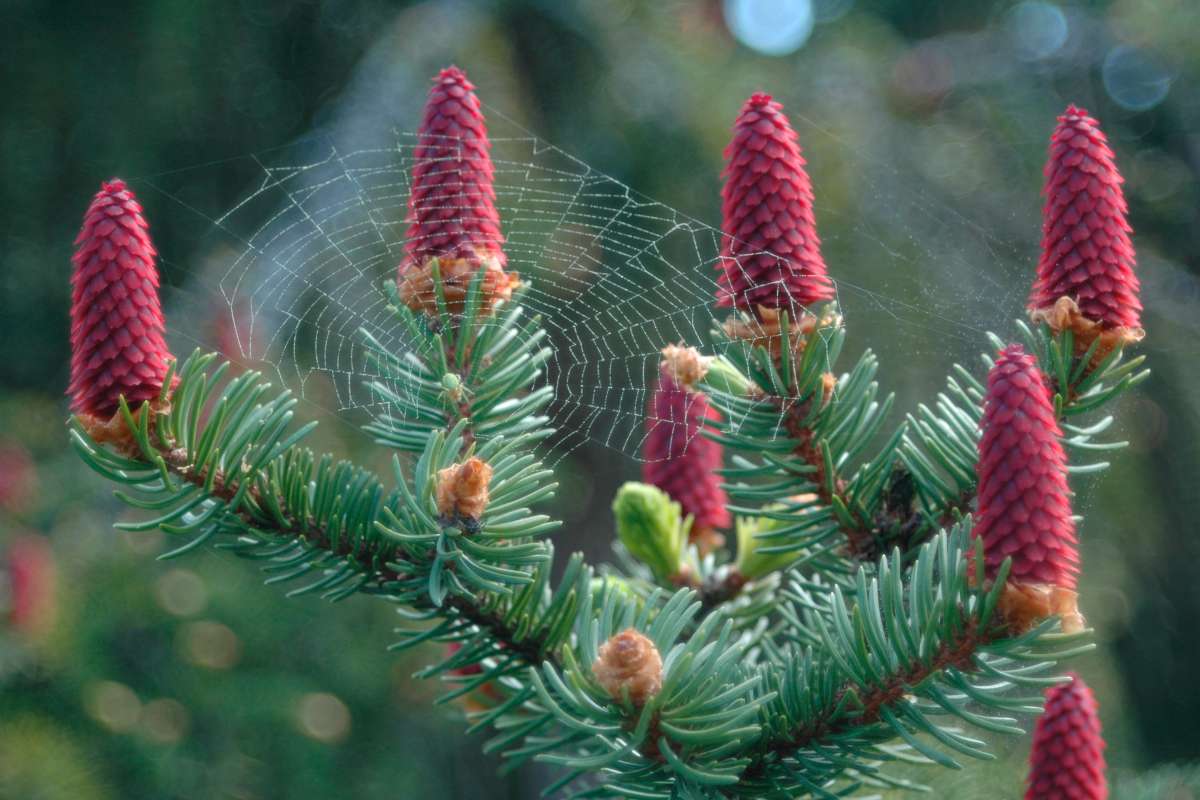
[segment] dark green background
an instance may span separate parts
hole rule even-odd
[[[1054,118],[1071,101],[1100,117],[1125,175],[1144,288],[1151,380],[1120,407],[1119,433],[1132,443],[1105,475],[1075,480],[1083,522],[1083,607],[1098,630],[1099,650],[1075,665],[1098,692],[1114,770],[1129,774],[1164,762],[1200,759],[1200,663],[1197,404],[1200,112],[1195,2],[1148,0],[1063,5],[1072,32],[1062,52],[1041,62],[1020,59],[1009,3],[816,2],[822,17],[803,49],[781,58],[758,54],[732,39],[717,2],[273,2],[38,3],[7,0],[0,127],[0,444],[32,454],[33,497],[0,509],[0,540],[28,532],[51,537],[59,574],[59,623],[30,644],[0,630],[0,798],[529,797],[544,780],[536,771],[502,779],[454,718],[429,706],[435,689],[409,680],[423,655],[396,658],[383,652],[395,622],[388,610],[358,599],[334,608],[260,588],[250,566],[209,554],[166,565],[153,561],[163,542],[110,531],[121,511],[105,486],[65,449],[69,257],[82,213],[102,178],[127,176],[143,200],[163,262],[164,295],[178,351],[213,342],[207,316],[217,304],[203,266],[227,257],[203,235],[204,224],[251,191],[262,170],[248,157],[361,117],[412,131],[429,75],[452,61],[467,69],[488,105],[605,173],[700,220],[718,224],[720,153],[741,100],[759,88],[773,92],[791,112],[811,167],[826,258],[843,287],[853,352],[869,344],[884,358],[881,380],[905,412],[932,395],[953,360],[974,363],[988,329],[1010,332],[1037,257],[1040,169]],[[611,534],[608,502],[616,483],[637,473],[634,460],[594,445],[563,459],[560,551],[581,547],[603,559]],[[1173,80],[1164,101],[1142,112],[1123,108],[1104,87],[1103,59],[1121,44],[1139,47]],[[131,688],[139,706],[168,697],[184,707],[188,724],[173,741],[157,741],[144,720],[116,732],[95,713],[93,698],[106,680]],[[942,797],[1016,797],[1027,744],[1015,741],[999,764],[935,778]],[[304,734],[296,708],[312,692],[336,695],[351,714],[347,735],[329,743]],[[228,625],[241,651],[232,669],[204,668],[186,653],[197,622]],[[323,426],[319,445],[362,454],[366,438],[337,423]],[[202,606],[180,611],[167,596],[199,578]]]

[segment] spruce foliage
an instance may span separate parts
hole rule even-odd
[[[695,387],[718,410],[703,433],[731,452],[721,473],[738,526],[738,555],[685,545],[689,520],[663,492],[632,492],[617,515],[627,546],[617,545],[615,563],[598,569],[573,554],[555,579],[550,536],[560,523],[535,510],[557,490],[554,475],[540,460],[551,431],[548,337],[522,301],[528,285],[503,298],[489,290],[503,266],[474,268],[460,303],[447,301],[439,257],[409,266],[426,271],[434,294],[415,303],[390,282],[386,288],[403,346],[391,349],[364,330],[362,340],[380,375],[369,387],[388,411],[366,427],[380,446],[396,451],[390,476],[305,449],[293,399],[251,371],[235,376],[211,354],[195,353],[172,368],[154,399],[132,407],[124,397],[112,422],[74,418],[69,436],[86,464],[117,485],[120,499],[146,513],[128,529],[162,528],[177,544],[162,559],[209,546],[258,563],[268,585],[337,602],[358,592],[391,604],[409,621],[394,649],[443,642],[444,657],[421,674],[445,683],[440,703],[470,697],[470,731],[490,731],[484,749],[504,754],[510,768],[534,759],[561,767],[561,778],[545,790],[580,797],[675,798],[833,798],[905,783],[888,772],[898,762],[953,768],[989,756],[990,737],[1021,734],[1047,687],[1063,682],[1056,663],[1091,648],[1087,631],[1066,633],[1054,613],[1019,623],[1008,613],[1011,559],[990,570],[972,524],[984,389],[983,371],[955,366],[943,389],[902,420],[876,382],[877,361],[869,351],[841,367],[846,330],[834,300],[761,317],[735,310]],[[1113,420],[1103,410],[1146,377],[1140,361],[1097,339],[1080,349],[1071,332],[1040,322],[1014,328],[1044,377],[1076,481],[1105,467],[1089,454],[1121,446],[1101,438]],[[636,662],[611,664],[621,636],[647,649]]]

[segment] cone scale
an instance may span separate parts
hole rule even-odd
[[[778,102],[759,92],[746,101],[735,123],[733,137],[725,152],[726,163],[722,193],[723,242],[716,305],[735,308],[763,317],[759,309],[788,309],[834,299],[835,293],[820,250],[813,207],[813,191],[796,134]]]
[[[115,180],[104,183],[90,205],[76,243],[72,281],[71,334],[72,355],[69,393],[74,411],[104,421],[117,413],[119,396],[124,396],[131,409],[158,397],[172,357],[164,338],[165,323],[158,294],[159,278],[155,263],[156,254],[140,204],[123,181]]]

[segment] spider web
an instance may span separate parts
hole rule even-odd
[[[664,345],[682,343],[705,347],[729,311],[714,309],[722,235],[716,228],[640,193],[489,110],[497,203],[504,232],[508,267],[531,285],[524,302],[549,332],[553,354],[545,380],[553,387],[552,424],[557,430],[555,460],[590,441],[638,459],[647,426],[647,407]],[[366,386],[380,377],[365,356],[363,330],[400,355],[417,348],[388,309],[382,281],[394,277],[405,251],[410,177],[418,135],[390,129],[374,146],[347,148],[321,132],[293,145],[245,158],[254,172],[254,186],[234,207],[212,216],[160,180],[142,180],[198,215],[218,241],[207,275],[221,304],[214,336],[218,348],[237,361],[268,370],[301,397],[370,416],[385,411]],[[897,167],[869,162],[854,176],[866,187],[854,220],[839,220],[817,201],[819,227],[846,232],[823,241],[844,315],[872,333],[884,327],[890,348],[901,354],[931,348],[954,355],[979,352],[984,328],[1020,309],[1026,279],[1004,275],[1024,253],[955,212],[948,204],[917,191]],[[812,137],[845,149],[846,144],[803,117],[796,117]],[[891,222],[901,204],[905,210],[900,236]],[[852,336],[846,358],[860,349]],[[858,268],[842,269],[843,257]],[[973,262],[983,253],[986,269]]]

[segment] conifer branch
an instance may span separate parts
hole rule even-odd
[[[886,780],[875,763],[894,759],[899,755],[883,745],[898,737],[924,759],[951,767],[957,764],[949,752],[987,758],[980,742],[937,721],[946,715],[996,733],[1021,733],[1009,712],[1034,705],[1036,700],[1006,697],[1003,690],[1014,685],[1039,686],[1055,682],[1044,675],[1051,661],[1090,649],[1078,636],[1052,633],[1048,622],[1022,634],[998,610],[1007,580],[1007,567],[985,588],[981,547],[969,558],[970,529],[961,527],[924,545],[916,558],[907,587],[901,584],[904,571],[899,551],[880,561],[869,580],[865,569],[858,570],[856,601],[851,607],[836,589],[829,607],[803,613],[821,648],[792,649],[783,664],[782,675],[796,675],[794,688],[780,683],[780,701],[769,708],[784,723],[768,726],[744,777],[746,795],[783,796],[800,771],[807,776],[796,789],[818,776],[828,780],[848,772],[873,781]],[[967,699],[1001,714],[965,710],[955,698]]]
[[[667,348],[651,417],[681,427],[689,454],[670,435],[647,438],[661,460],[616,496],[618,562],[600,576],[576,553],[552,583],[553,547],[543,538],[560,523],[530,510],[557,489],[536,451],[549,435],[546,332],[523,312],[524,286],[507,271],[483,114],[466,75],[452,67],[437,77],[419,136],[404,260],[385,287],[396,330],[362,337],[377,374],[368,387],[388,410],[366,427],[380,444],[395,449],[392,488],[369,471],[299,446],[312,424],[291,431],[296,401],[248,372],[229,379],[214,355],[195,354],[174,369],[163,338],[151,244],[136,200],[116,181],[97,194],[80,236],[73,310],[72,442],[89,467],[123,487],[117,497],[151,515],[122,529],[160,529],[183,541],[166,559],[209,545],[261,563],[269,584],[300,583],[288,596],[312,593],[336,601],[358,592],[383,597],[410,621],[393,650],[440,642],[445,654],[420,674],[449,684],[441,702],[464,699],[474,729],[494,730],[486,749],[502,752],[511,767],[535,759],[564,768],[550,792],[643,798],[838,797],[860,785],[906,785],[883,769],[896,759],[959,767],[958,756],[989,758],[986,743],[960,730],[960,723],[1001,735],[1021,732],[1013,713],[1035,713],[1039,700],[1018,690],[1057,684],[1054,663],[1089,649],[1075,591],[1078,552],[1066,473],[1097,471],[1104,463],[1068,467],[1065,450],[1105,451],[1121,444],[1097,441],[1112,418],[1088,426],[1071,421],[1113,401],[1148,375],[1122,349],[1142,336],[1120,180],[1095,121],[1071,108],[1054,142],[1043,259],[1030,303],[1034,326],[1017,324],[1026,349],[994,339],[987,387],[958,366],[942,395],[904,420],[872,456],[893,398],[880,398],[870,351],[840,375],[833,371],[846,335],[816,235],[811,188],[796,137],[777,102],[757,94],[743,107],[727,157],[719,304],[735,313],[718,334],[721,355],[707,360],[688,348]],[[1111,251],[1081,246],[1066,219],[1095,206]],[[717,547],[732,514],[738,514],[736,559]],[[1104,169],[1095,177],[1073,175],[1081,146]],[[720,445],[737,451],[724,469],[730,505],[711,474],[722,461]],[[467,190],[472,214],[445,213]],[[136,304],[124,303],[127,280],[141,287]],[[1101,764],[1094,740],[1089,765]]]

